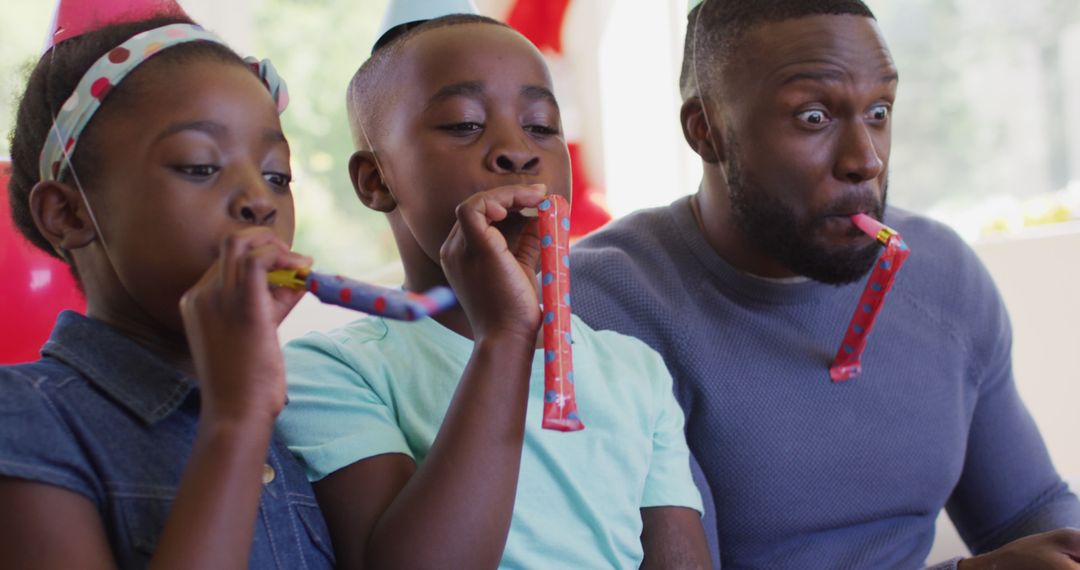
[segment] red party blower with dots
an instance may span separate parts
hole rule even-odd
[[[438,313],[456,304],[456,298],[451,289],[441,286],[433,288],[421,294],[378,286],[339,276],[320,273],[305,269],[272,270],[268,275],[269,282],[273,285],[305,290],[313,294],[323,302],[391,319],[412,321]]]
[[[854,224],[861,230],[885,246],[885,251],[877,261],[849,324],[830,370],[830,377],[835,383],[858,377],[862,373],[861,357],[865,349],[868,336],[882,307],[886,294],[891,290],[898,271],[910,253],[909,248],[898,233],[868,215],[861,213],[851,217]]]
[[[561,431],[579,431],[585,427],[578,414],[574,389],[571,336],[570,283],[569,254],[570,206],[562,196],[552,195],[538,206],[541,247],[541,278],[543,313],[543,333],[545,377],[543,417],[542,428]]]

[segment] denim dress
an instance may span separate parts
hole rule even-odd
[[[83,495],[98,508],[117,565],[121,568],[143,568],[148,564],[164,527],[195,439],[199,409],[199,392],[193,380],[105,324],[73,312],[62,312],[38,362],[0,368],[0,476],[29,480],[59,487]],[[271,442],[263,472],[263,486],[251,550],[250,567],[261,569],[300,569],[331,568],[334,561],[328,531],[302,467],[275,435]]]

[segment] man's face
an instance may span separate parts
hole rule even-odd
[[[559,112],[544,59],[527,40],[512,30],[489,24],[465,24],[431,30],[412,39],[399,59],[395,93],[382,149],[383,166],[400,215],[413,241],[437,264],[441,246],[455,222],[455,207],[474,193],[512,184],[546,184],[548,192],[570,198],[570,163]],[[513,217],[499,225],[512,245],[525,225],[523,218]]]
[[[878,251],[875,243],[852,224],[849,217],[860,212],[881,220],[886,197],[892,107],[896,94],[897,70],[874,21],[863,16],[811,16],[757,26],[746,31],[722,76],[721,94],[712,96],[724,118],[724,160],[734,221],[749,243],[791,271],[822,282],[840,284],[859,280],[871,267]]]

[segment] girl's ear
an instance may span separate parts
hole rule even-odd
[[[712,127],[720,128],[720,125],[710,125],[709,118],[716,119],[717,117],[709,117],[705,108],[705,102],[699,97],[695,96],[687,99],[683,104],[680,115],[682,129],[686,140],[690,146],[706,163],[713,164],[724,162],[724,151],[721,140],[713,136]]]
[[[374,152],[361,150],[354,153],[351,157],[349,163],[349,172],[351,181],[355,191],[361,202],[370,209],[385,213],[393,211],[396,207],[396,200],[390,190],[389,186],[384,179]]]
[[[30,212],[38,230],[63,258],[63,251],[76,250],[87,246],[98,237],[85,203],[79,191],[67,184],[55,181],[39,181],[30,192]]]

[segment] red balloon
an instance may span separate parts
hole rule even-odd
[[[7,191],[0,194],[0,299],[0,364],[10,364],[37,360],[40,348],[49,336],[59,311],[67,309],[85,312],[85,300],[74,280],[67,265],[33,246],[15,227],[11,217]],[[0,158],[0,187],[6,190],[10,174],[10,161]]]

